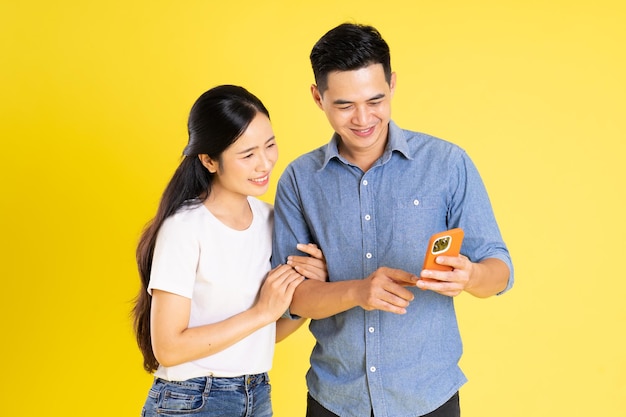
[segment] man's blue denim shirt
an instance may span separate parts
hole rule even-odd
[[[284,263],[288,255],[299,254],[295,244],[314,242],[321,248],[327,260],[329,281],[363,279],[382,266],[402,269],[419,276],[430,235],[458,226],[465,230],[465,238],[460,252],[474,262],[489,258],[497,258],[508,264],[510,275],[506,291],[513,285],[513,268],[509,253],[498,228],[485,187],[472,161],[460,147],[425,134],[402,130],[391,121],[387,147],[382,157],[365,173],[338,154],[336,133],[328,144],[298,158],[288,166],[279,181],[276,195],[273,265]],[[354,308],[326,319],[310,321],[310,329],[316,340],[307,377],[309,393],[327,409],[343,417],[368,417],[372,406],[376,417],[413,417],[433,411],[451,397],[467,381],[458,364],[463,350],[452,298],[409,286],[415,297],[405,315]]]

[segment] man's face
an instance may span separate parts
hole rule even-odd
[[[382,64],[374,64],[367,67],[351,71],[343,71],[333,72],[328,75],[328,88],[322,95],[314,84],[311,89],[314,100],[325,113],[332,127],[341,138],[340,153],[350,159],[376,159],[382,155],[386,142],[391,111],[391,100],[394,92],[396,75],[392,73],[390,83],[387,84]]]

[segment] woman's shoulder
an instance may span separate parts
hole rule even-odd
[[[176,212],[165,220],[166,223],[171,223],[180,225],[187,224],[192,225],[207,215],[207,210],[201,202],[196,200],[187,202],[184,206],[179,208]]]

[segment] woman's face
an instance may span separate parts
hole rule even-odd
[[[209,171],[215,173],[212,186],[213,191],[225,192],[247,196],[259,196],[267,192],[271,172],[278,158],[278,150],[270,119],[264,114],[259,112],[241,136],[223,152],[219,161],[202,160]]]

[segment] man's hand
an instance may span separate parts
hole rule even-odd
[[[465,291],[477,297],[484,298],[497,294],[505,289],[508,281],[510,271],[504,262],[495,258],[488,258],[476,263],[471,262],[465,255],[459,255],[458,257],[440,256],[436,260],[438,264],[451,266],[454,270],[448,271],[424,270],[420,273],[421,278],[417,283],[417,287],[423,290],[430,290],[446,296],[454,297]]]
[[[450,271],[426,270],[421,271],[421,279],[416,283],[417,287],[423,290],[430,290],[440,294],[452,297],[456,296],[465,290],[470,280],[473,268],[473,264],[465,255],[460,255],[456,257],[444,256],[438,256],[436,262],[441,265],[446,265],[454,268]]]
[[[385,311],[397,314],[405,314],[409,304],[414,298],[413,293],[405,288],[405,286],[415,286],[418,279],[415,275],[402,270],[385,267],[381,267],[375,271],[368,277],[359,281],[355,281],[353,289],[358,305],[367,310],[378,310]]]

